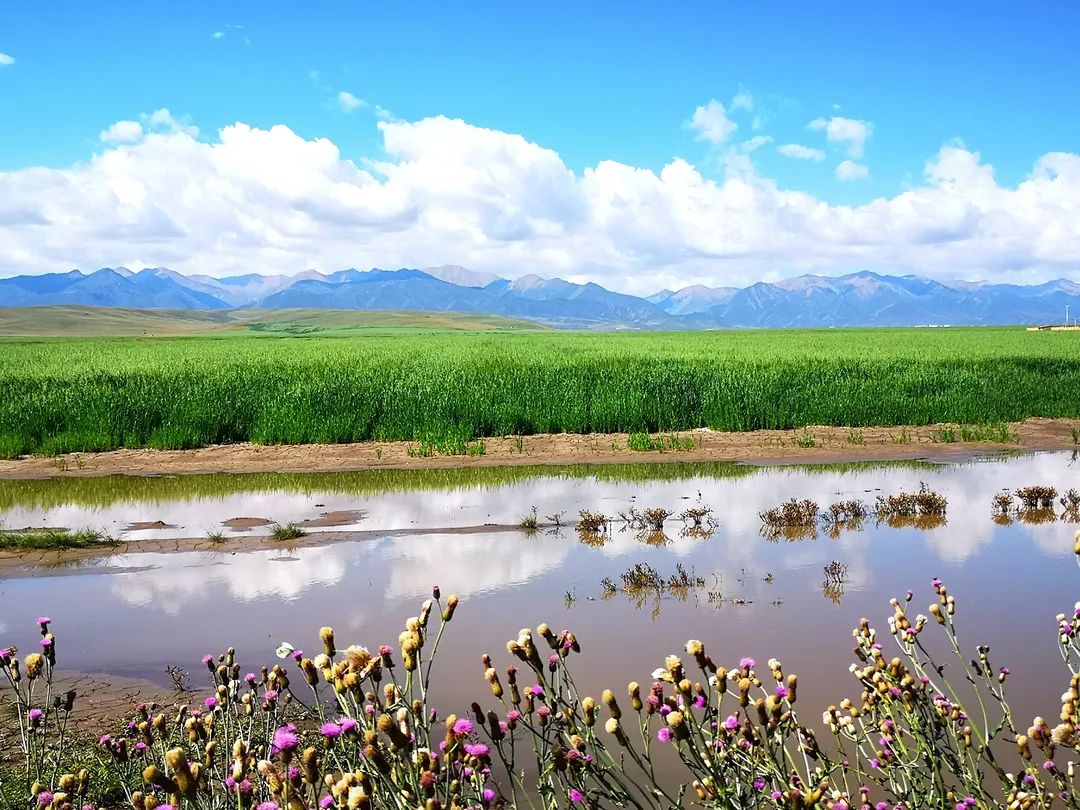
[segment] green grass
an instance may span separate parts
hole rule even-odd
[[[653,436],[644,432],[638,432],[628,435],[627,448],[632,451],[649,452],[666,452],[689,451],[694,449],[693,437],[685,437],[673,434]]]
[[[271,530],[270,535],[271,539],[278,541],[283,541],[297,539],[306,536],[306,532],[299,526],[293,523],[275,525]]]
[[[1010,443],[1019,440],[1006,423],[992,423],[991,424],[975,425],[944,426],[934,431],[931,435],[933,441],[942,443],[967,442]]]
[[[26,551],[43,550],[62,550],[114,546],[118,541],[94,530],[88,529],[73,531],[65,529],[47,529],[20,531],[0,530],[0,550]]]
[[[1080,333],[1030,333],[1013,328],[590,334],[547,331],[470,333],[460,332],[238,337],[230,335],[165,338],[8,339],[0,342],[0,456],[134,447],[185,448],[249,440],[265,444],[397,440],[463,446],[477,437],[543,433],[671,433],[702,427],[724,430],[789,429],[812,425],[859,427],[932,424],[998,424],[1034,416],[1080,418]]]

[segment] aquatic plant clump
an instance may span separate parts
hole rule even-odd
[[[133,718],[99,740],[86,762],[101,759],[113,775],[121,806],[144,810],[167,805],[223,810],[330,810],[523,807],[540,799],[546,808],[632,807],[667,810],[693,802],[707,808],[805,808],[1076,807],[1080,800],[1071,762],[1080,743],[1080,606],[1056,618],[1058,645],[1070,673],[1052,723],[1040,717],[1022,724],[1008,706],[1009,668],[995,663],[987,646],[964,651],[957,636],[958,599],[936,578],[928,611],[911,615],[912,591],[892,600],[887,633],[880,634],[863,618],[853,630],[855,660],[848,669],[857,696],[803,717],[799,678],[774,657],[760,666],[753,658],[721,662],[697,639],[687,641],[684,655],[669,655],[648,677],[592,696],[577,689],[572,661],[584,648],[576,633],[542,624],[506,642],[509,666],[499,666],[487,652],[477,656],[486,694],[461,712],[443,714],[430,702],[439,647],[459,605],[454,595],[443,600],[437,587],[405,624],[395,646],[342,646],[330,626],[320,629],[314,655],[282,644],[278,664],[245,673],[233,650],[202,659],[212,685],[207,695],[177,706],[139,705]],[[94,794],[89,768],[78,762],[64,733],[77,706],[76,693],[53,694],[59,641],[43,616],[34,652],[23,655],[13,648],[0,648],[0,662],[20,750],[1,765],[0,788],[6,806],[36,810],[101,806],[103,797]],[[843,581],[840,565],[825,571],[830,583]],[[676,773],[661,777],[659,762],[677,763]],[[642,568],[649,587],[666,584]]]
[[[843,426],[859,441],[859,427],[941,424],[995,425],[1031,417],[1080,418],[1080,345],[1072,334],[1042,336],[1009,329],[897,329],[608,334],[541,332],[513,334],[401,334],[391,341],[376,336],[227,337],[7,340],[0,355],[0,457],[145,447],[175,449],[248,441],[266,444],[355,442],[370,439],[414,442],[416,454],[483,454],[478,438],[546,433],[636,433],[635,448],[690,450],[687,430],[800,429],[809,425]],[[796,442],[808,446],[817,439],[804,431]],[[908,431],[900,430],[896,442],[912,441]]]

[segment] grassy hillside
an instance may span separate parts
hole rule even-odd
[[[219,333],[286,334],[369,332],[375,330],[410,330],[417,331],[465,330],[472,331],[538,329],[544,328],[530,322],[483,314],[400,311],[315,310],[309,309],[256,310],[248,309],[218,310],[153,310],[72,306],[48,306],[23,308],[0,308],[0,336],[177,336]]]
[[[165,338],[6,339],[0,352],[0,455],[137,447],[181,448],[249,440],[264,443],[342,442],[375,439],[461,443],[474,437],[519,434],[660,431],[707,427],[728,430],[795,427],[813,424],[852,426],[1013,421],[1033,416],[1080,418],[1080,333],[1025,332],[1019,329],[915,329],[592,334],[537,330],[516,332],[417,331],[387,326],[282,339],[232,337],[256,332]],[[302,333],[305,323],[284,319]]]

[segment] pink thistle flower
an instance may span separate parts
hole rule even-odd
[[[543,698],[544,694],[543,687],[538,684],[530,688],[530,690],[534,696],[538,697]]]
[[[334,805],[335,803],[333,796],[328,794],[322,798],[319,802],[319,806],[322,810],[326,810]]]
[[[349,733],[356,730],[358,727],[357,721],[351,717],[343,716],[337,720],[337,723],[340,727],[343,733]]]
[[[764,780],[760,778],[758,778],[753,781],[752,785],[753,785],[754,789],[759,791],[763,789],[766,784]]]
[[[519,711],[513,709],[507,712],[507,722],[516,722],[521,719],[522,715]]]
[[[296,650],[291,653],[291,656],[295,662],[299,663],[303,659],[304,655],[303,650]]]
[[[327,739],[337,739],[343,732],[342,727],[336,723],[332,722],[329,722],[322,725],[320,729],[320,734]]]
[[[537,714],[542,718],[546,718],[550,716],[551,712],[550,707],[543,705],[537,709]]]
[[[454,723],[453,730],[455,734],[464,735],[471,734],[473,730],[473,726],[472,722],[465,718],[460,718]]]
[[[257,680],[257,676],[253,673],[247,673],[244,678],[245,682],[250,686],[254,686]]]
[[[53,794],[47,791],[42,791],[37,796],[37,802],[39,807],[45,807],[52,804],[53,800]]]
[[[485,788],[482,793],[482,797],[485,802],[490,803],[494,801],[496,797],[496,794],[494,790],[490,788]]]
[[[216,697],[207,697],[204,702],[206,708],[211,711],[215,709],[218,704]]]
[[[569,792],[569,797],[571,802],[578,803],[584,803],[585,799],[584,795],[576,788],[571,788]]]
[[[666,726],[659,728],[657,735],[657,739],[661,742],[670,742],[672,738],[672,732],[670,728]]]
[[[782,699],[788,697],[788,689],[783,685],[777,685],[775,692],[775,697]]]
[[[34,708],[29,710],[28,714],[28,718],[31,723],[35,723],[41,720],[43,716],[42,709]]]
[[[489,748],[486,744],[480,743],[474,744],[466,744],[464,747],[467,754],[479,758],[487,756],[491,750]]]
[[[257,810],[279,810],[278,805],[274,802],[268,802],[270,801],[261,803],[257,806]]]
[[[52,621],[50,617],[39,617],[36,621],[39,627],[43,629],[47,627]]]
[[[299,736],[297,735],[295,726],[290,724],[279,728],[275,732],[272,739],[271,754],[276,755],[283,753],[294,751],[300,744]],[[258,810],[265,810],[261,804]],[[275,804],[274,810],[278,810]]]
[[[740,660],[739,667],[745,669],[752,669],[756,666],[756,661],[752,658],[748,657],[745,657]]]
[[[50,638],[42,638],[39,643],[41,647],[47,649],[53,646],[54,641]]]
[[[739,716],[737,714],[733,714],[724,720],[724,727],[729,730],[735,730],[739,728],[740,724]]]
[[[704,696],[700,694],[695,697],[693,702],[693,706],[698,709],[704,708],[706,704],[706,700]]]

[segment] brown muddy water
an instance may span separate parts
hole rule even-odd
[[[183,665],[195,686],[206,686],[200,657],[234,645],[245,671],[276,662],[274,651],[282,641],[315,652],[321,625],[334,626],[339,646],[391,644],[435,584],[463,599],[435,664],[435,700],[442,713],[465,710],[473,699],[491,704],[479,657],[486,651],[505,667],[505,641],[540,622],[576,632],[584,653],[574,660],[579,684],[593,693],[610,686],[620,695],[631,679],[646,683],[667,654],[681,652],[687,638],[701,639],[718,664],[733,666],[744,656],[782,659],[786,672],[798,672],[802,715],[815,723],[824,707],[858,691],[846,670],[852,659],[850,629],[865,615],[887,637],[888,600],[912,588],[923,613],[931,600],[931,578],[942,577],[958,600],[958,622],[965,645],[990,644],[995,665],[1010,667],[1018,716],[1053,715],[1069,675],[1057,654],[1054,617],[1080,600],[1080,573],[1072,547],[1076,525],[1062,521],[998,525],[991,519],[991,498],[1002,489],[1034,484],[1080,488],[1080,463],[1069,453],[1047,453],[950,465],[918,464],[758,468],[721,463],[330,474],[71,479],[0,482],[0,523],[6,526],[95,527],[126,540],[202,537],[213,530],[240,537],[265,533],[265,523],[307,522],[310,533],[333,532],[334,542],[237,551],[122,553],[65,567],[0,574],[0,645],[33,646],[36,616],[52,617],[61,669],[169,684],[166,666]],[[829,502],[915,490],[921,481],[948,497],[948,522],[933,529],[895,528],[866,521],[860,530],[793,541],[763,538],[758,513],[793,497]],[[535,506],[540,518],[562,511],[571,521],[582,508],[614,515],[631,507],[682,510],[697,503],[713,508],[718,525],[709,537],[684,536],[677,518],[667,520],[664,538],[645,538],[616,524],[605,544],[582,543],[573,527],[529,533],[483,527],[515,524]],[[620,575],[641,562],[666,579],[681,567],[702,584],[678,593],[604,593],[605,576],[621,586]],[[847,568],[842,587],[824,587],[824,567],[835,561]]]

